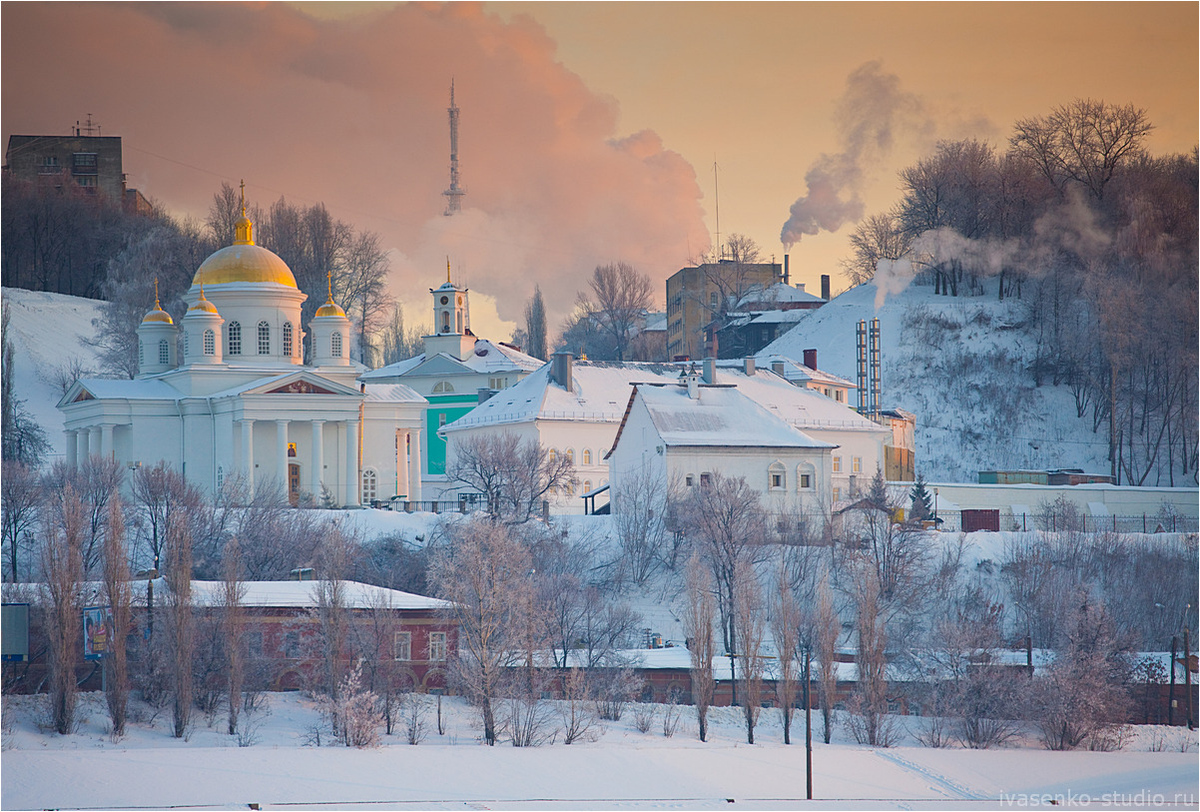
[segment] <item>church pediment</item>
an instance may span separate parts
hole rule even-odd
[[[339,394],[331,390],[304,379],[296,380],[273,389],[268,390],[263,394]]]
[[[69,402],[76,403],[95,399],[93,395],[85,389],[81,388],[78,394]]]
[[[308,372],[298,372],[264,381],[246,387],[239,392],[226,394],[253,395],[312,395],[361,396],[358,390]]]

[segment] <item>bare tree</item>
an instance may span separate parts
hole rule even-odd
[[[534,515],[545,496],[553,490],[575,485],[577,481],[572,460],[563,455],[551,456],[546,448],[533,440],[522,440],[507,431],[498,435],[485,434],[454,441],[446,475],[452,480],[477,490],[484,495],[490,517],[512,523],[524,523]]]
[[[748,743],[754,744],[754,732],[762,706],[765,659],[763,649],[767,620],[762,588],[752,564],[743,557],[737,561],[734,578],[734,627],[741,668],[741,680],[743,688],[743,707]]]
[[[192,568],[191,533],[185,511],[176,511],[166,526],[165,539],[166,564],[165,579],[167,590],[165,598],[168,643],[170,654],[170,671],[172,702],[173,736],[182,739],[189,728],[193,701],[193,660],[195,651],[194,628],[194,611],[191,588]]]
[[[774,671],[777,698],[782,709],[784,744],[790,744],[790,728],[797,695],[796,664],[801,648],[801,626],[804,621],[803,614],[790,581],[785,559],[781,556],[778,568],[778,576],[770,616],[770,628],[776,651],[776,663]],[[804,648],[812,648],[810,643]]]
[[[830,743],[832,731],[832,710],[836,700],[837,680],[836,664],[837,642],[841,628],[840,621],[833,603],[833,596],[829,586],[828,577],[824,574],[819,583],[817,594],[814,638],[816,653],[818,660],[817,689],[823,724],[823,739],[826,744]]]
[[[43,494],[40,477],[35,470],[16,460],[4,460],[0,475],[0,498],[2,505],[0,512],[0,536],[3,540],[4,554],[7,560],[5,568],[7,580],[14,582],[19,580],[25,553],[31,547],[43,500]],[[24,563],[24,571],[29,574],[29,563]]]
[[[80,634],[82,602],[82,546],[86,530],[86,517],[84,507],[72,485],[67,482],[55,499],[53,510],[44,519],[45,542],[42,549],[42,568],[46,581],[47,609],[46,618],[49,647],[50,678],[49,683],[50,713],[54,729],[63,736],[73,731],[76,719],[76,668]]]
[[[624,361],[628,347],[638,323],[653,302],[653,287],[648,276],[637,271],[634,267],[622,262],[597,266],[589,282],[589,287],[595,302],[588,309],[598,322],[598,328],[610,338],[617,361]],[[585,297],[587,303],[594,301]]]
[[[622,479],[620,487],[612,493],[614,531],[620,548],[620,555],[616,562],[616,580],[641,587],[666,560],[664,553],[671,536],[668,526],[668,486],[661,477],[654,477],[648,469],[643,468],[630,476]]]
[[[1050,115],[1027,118],[1017,122],[1010,144],[1017,153],[1033,163],[1062,194],[1069,183],[1080,184],[1094,199],[1102,199],[1106,188],[1121,165],[1138,153],[1153,127],[1144,110],[1131,105],[1111,105],[1101,100],[1078,99],[1055,108]]]
[[[115,494],[108,504],[108,520],[104,538],[104,563],[103,574],[104,590],[111,617],[111,627],[108,631],[108,644],[103,663],[105,669],[106,699],[114,737],[124,736],[129,689],[129,680],[126,638],[133,622],[132,611],[132,593],[123,515],[119,496]]]
[[[450,665],[472,702],[480,708],[486,745],[495,745],[498,731],[494,704],[500,690],[505,669],[520,662],[534,600],[532,585],[528,574],[531,568],[529,552],[510,536],[504,525],[486,521],[468,520],[446,526],[447,540],[434,554],[430,570],[431,581],[438,595],[452,603],[446,615],[458,625],[458,654],[451,659]]]
[[[884,260],[895,261],[901,259],[908,251],[911,239],[901,227],[896,213],[870,215],[859,222],[850,235],[852,254],[850,258],[843,260],[841,264],[852,285],[860,285],[872,281],[880,261]]]
[[[715,647],[713,635],[713,625],[715,620],[714,587],[710,573],[701,560],[698,553],[694,553],[686,566],[685,585],[686,604],[683,622],[687,637],[691,668],[692,703],[696,709],[700,741],[707,741],[707,711],[713,700],[714,688],[714,661]]]
[[[25,409],[22,400],[15,397],[15,372],[14,349],[10,339],[8,328],[10,312],[7,302],[0,306],[0,374],[0,451],[5,462],[19,462],[31,468],[38,466],[50,448],[45,432]]]
[[[373,353],[373,339],[395,302],[387,287],[387,279],[390,268],[387,252],[381,247],[379,234],[371,232],[358,232],[349,240],[345,253],[345,265],[341,281],[341,297],[347,312],[357,324],[362,363],[370,367],[378,365]]]
[[[544,302],[539,286],[535,285],[535,291],[525,308],[525,325],[526,345],[523,350],[528,354],[543,361],[548,360],[547,320]]]
[[[737,649],[735,587],[738,562],[745,560],[753,562],[761,555],[767,531],[759,495],[741,477],[729,478],[713,471],[709,484],[693,489],[686,499],[681,511],[684,533],[698,544],[716,585],[717,601],[725,650],[730,662],[730,677],[734,682],[733,702],[737,704],[735,661]]]
[[[887,683],[886,632],[880,609],[880,596],[877,578],[871,569],[862,566],[854,575],[856,626],[858,640],[856,689],[850,703],[850,729],[857,742],[874,746],[889,746],[894,739],[894,731],[888,721]]]
[[[83,542],[82,552],[85,577],[91,575],[99,563],[103,544],[103,535],[107,517],[107,505],[112,496],[118,492],[124,480],[124,468],[118,461],[91,455],[76,468],[72,468],[61,461],[55,464],[47,475],[43,488],[52,490],[61,487],[64,482],[71,483],[85,510],[87,521],[87,533]]]
[[[233,535],[226,544],[222,558],[222,583],[221,588],[222,620],[226,654],[227,676],[226,684],[227,706],[227,730],[229,735],[237,735],[239,715],[242,704],[242,689],[245,667],[242,645],[242,632],[244,620],[244,604],[246,588],[241,579],[241,560],[239,540]]]
[[[318,579],[315,584],[316,612],[320,630],[322,663],[324,667],[324,687],[334,701],[338,699],[337,692],[343,681],[342,666],[349,632],[350,614],[345,576],[349,568],[354,544],[338,528],[332,527],[318,549],[317,568]],[[335,731],[341,720],[334,719]]]
[[[378,361],[383,365],[391,364],[414,357],[422,352],[422,334],[429,331],[419,326],[411,328],[406,327],[403,309],[400,303],[396,303],[390,320],[382,332],[382,356]]]

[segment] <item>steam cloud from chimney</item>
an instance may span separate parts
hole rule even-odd
[[[843,150],[835,154],[822,153],[812,164],[805,175],[807,193],[792,204],[789,218],[781,229],[781,241],[789,248],[806,235],[814,235],[823,230],[833,232],[846,223],[859,220],[865,211],[861,193],[868,166],[891,151],[897,129],[913,127],[927,131],[932,125],[926,119],[923,102],[915,95],[902,90],[897,75],[883,72],[881,61],[870,61],[856,68],[847,78],[845,91],[837,103],[836,122]]]

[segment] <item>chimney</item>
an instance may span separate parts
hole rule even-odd
[[[694,362],[685,371],[683,375],[684,380],[687,387],[688,397],[694,400],[699,398],[699,387],[698,385],[699,379]]]
[[[821,298],[827,302],[830,300],[830,274],[823,274],[821,277]]]
[[[794,286],[798,291],[803,292],[805,291],[805,283],[798,283]]]
[[[553,353],[550,363],[550,379],[568,392],[573,392],[573,356],[570,352]]]
[[[810,369],[817,370],[817,349],[806,349],[803,351],[804,365]]]
[[[744,371],[746,376],[754,376],[756,369],[756,365],[755,358],[751,356],[744,357]]]
[[[783,284],[787,285],[789,282],[790,271],[789,268],[789,255],[785,253],[784,257],[783,272]]]
[[[781,361],[772,361],[771,364],[771,368],[773,372],[781,377],[784,377],[784,363]]]
[[[477,404],[482,404],[491,398],[497,391],[487,387],[481,387],[477,389]]]
[[[708,357],[703,360],[703,381],[707,384],[716,384],[716,371],[715,358]]]

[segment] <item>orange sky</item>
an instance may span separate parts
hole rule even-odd
[[[129,182],[176,212],[202,215],[221,180],[246,179],[248,192],[265,205],[284,195],[294,202],[324,201],[336,216],[380,233],[393,252],[394,286],[414,321],[427,320],[425,299],[448,255],[473,290],[475,326],[501,338],[537,282],[560,317],[596,262],[628,259],[660,281],[705,249],[716,231],[712,163],[720,163],[720,231],[749,233],[768,254],[783,255],[780,231],[795,200],[807,194],[805,175],[821,154],[845,154],[848,123],[891,137],[890,146],[855,150],[867,213],[895,202],[895,172],[939,138],[980,137],[1002,146],[1014,121],[1082,96],[1143,106],[1157,127],[1148,144],[1153,152],[1188,151],[1197,143],[1197,3],[874,4],[862,3],[505,3],[403,6],[387,4],[4,4],[0,9],[3,135],[64,132],[90,111],[109,134],[123,136]],[[834,233],[803,237],[790,250],[794,280],[816,287],[820,273],[837,273],[849,224]],[[447,174],[446,92],[453,75],[461,108],[464,217],[441,217]],[[838,107],[852,74],[872,80],[855,86],[856,105]]]

